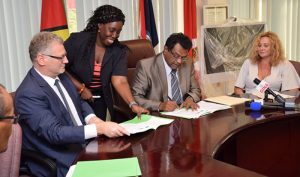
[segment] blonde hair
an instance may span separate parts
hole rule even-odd
[[[63,44],[63,39],[57,35],[51,32],[43,31],[45,32],[40,32],[35,35],[32,39],[29,46],[29,52],[32,63],[33,62],[37,56],[39,52],[42,52],[48,49],[50,44],[55,41],[61,44]]]
[[[268,32],[261,33],[259,36],[257,36],[253,44],[250,54],[250,58],[252,62],[252,63],[256,63],[262,60],[258,53],[258,46],[262,37],[268,37],[270,41],[271,47],[270,45],[271,59],[271,64],[272,66],[276,66],[281,62],[285,60],[284,53],[281,42],[278,36],[273,32],[268,31]]]

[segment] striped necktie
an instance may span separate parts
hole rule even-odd
[[[176,73],[178,71],[173,69],[171,72],[171,85],[172,95],[172,99],[174,102],[175,100],[177,104],[181,104],[182,103],[182,99],[180,91],[178,79],[177,80]]]

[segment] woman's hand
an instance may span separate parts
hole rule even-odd
[[[94,101],[93,96],[91,92],[88,88],[85,87],[81,94],[81,98],[88,101],[93,102]]]
[[[138,105],[132,105],[131,110],[135,113],[137,114],[138,118],[141,118],[141,114],[143,113],[148,114],[150,113],[149,110],[146,109]]]

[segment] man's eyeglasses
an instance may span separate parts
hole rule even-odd
[[[183,61],[181,62],[185,62],[189,59],[188,58],[187,56],[181,56],[172,52],[172,50],[169,50],[173,57],[174,58],[177,60],[181,59]]]
[[[67,55],[63,55],[62,57],[50,55],[44,54],[41,55],[47,56],[58,60],[63,60],[66,56]]]
[[[19,115],[15,116],[0,116],[0,121],[3,120],[8,119],[12,119],[13,120],[13,124],[16,124],[17,123],[19,119]]]

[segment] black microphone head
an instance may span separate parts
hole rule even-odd
[[[261,81],[259,79],[255,78],[253,81],[254,83],[258,85],[258,83],[259,85]]]

